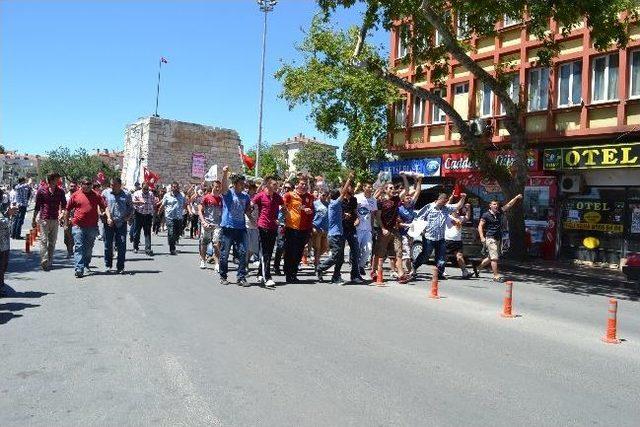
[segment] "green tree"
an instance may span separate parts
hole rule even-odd
[[[446,114],[461,136],[462,145],[484,175],[497,181],[508,199],[523,192],[528,173],[527,159],[528,139],[524,126],[524,102],[511,97],[508,90],[510,63],[497,63],[495,74],[488,73],[469,56],[471,49],[468,39],[458,39],[453,22],[460,16],[466,24],[466,33],[484,37],[496,37],[495,23],[507,16],[514,19],[528,18],[521,24],[544,43],[537,53],[541,65],[549,64],[558,51],[558,35],[565,35],[585,21],[596,49],[604,49],[611,45],[624,46],[628,43],[628,23],[638,18],[635,0],[583,0],[565,1],[515,0],[480,0],[472,2],[465,0],[317,0],[324,14],[323,18],[327,23],[337,8],[349,8],[357,4],[363,5],[365,10],[356,40],[349,40],[352,50],[352,62],[344,68],[345,79],[366,74],[383,80],[397,88],[430,101]],[[458,61],[477,79],[493,91],[506,112],[502,121],[509,134],[509,142],[515,154],[514,167],[509,170],[497,164],[487,152],[486,136],[461,116],[447,100],[441,97],[439,92],[429,90],[398,76],[373,54],[371,46],[366,43],[366,37],[373,30],[380,27],[389,30],[400,21],[404,23],[401,29],[402,39],[410,51],[401,65],[416,67],[416,74],[421,75],[423,67],[430,69],[429,75],[432,83],[440,83],[446,78],[452,58]],[[516,241],[524,241],[524,214],[522,204],[517,204],[509,213],[512,238]],[[314,101],[329,105],[344,96],[340,82],[327,81],[327,100],[315,98],[301,99],[306,102]],[[512,250],[516,256],[524,255],[524,245],[514,245]],[[317,62],[311,49],[304,65],[309,66]],[[555,21],[559,30],[551,31],[549,27],[550,18]],[[317,54],[324,55],[323,50],[316,48]],[[340,37],[340,32],[335,32],[334,37]],[[335,113],[346,116],[341,110]],[[436,45],[436,30],[439,37]]]
[[[285,153],[283,150],[276,147],[263,144],[260,150],[260,168],[259,172],[260,176],[265,177],[271,175],[276,175],[282,178],[287,169],[287,162]],[[250,149],[247,153],[252,158],[256,158],[256,149]],[[245,166],[245,173],[250,173]]]
[[[72,152],[66,147],[62,146],[57,149],[47,152],[47,157],[43,158],[40,164],[40,174],[42,179],[52,172],[58,172],[65,180],[72,180],[76,181],[85,176],[94,179],[101,170],[108,179],[119,176],[119,173],[98,157],[90,154],[83,148],[79,148]]]
[[[314,176],[322,175],[329,184],[335,185],[339,182],[342,171],[342,165],[338,159],[334,149],[321,144],[309,143],[305,143],[296,154],[293,160],[294,165],[298,171],[304,171]]]
[[[384,158],[385,152],[385,144],[388,127],[388,105],[399,99],[399,90],[391,84],[366,70],[352,67],[353,51],[359,35],[355,28],[350,31],[337,31],[319,17],[315,17],[312,22],[304,40],[297,48],[304,59],[299,66],[295,63],[285,64],[275,73],[284,86],[280,96],[288,102],[290,109],[301,104],[309,104],[311,108],[310,117],[314,122],[317,129],[333,137],[342,129],[347,131],[347,139],[343,148],[342,157],[348,168],[354,170],[359,179],[369,175],[368,166],[371,160]],[[360,53],[369,62],[382,67],[386,60],[374,47],[365,45]]]

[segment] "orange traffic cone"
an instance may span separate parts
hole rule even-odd
[[[383,271],[382,267],[379,267],[376,272],[376,286],[384,286],[383,275]]]
[[[429,298],[434,299],[440,299],[440,297],[438,293],[438,274],[439,272],[437,266],[433,269],[431,284],[431,291],[429,297]]]
[[[609,300],[608,315],[607,328],[606,335],[602,339],[605,343],[614,344],[618,344],[622,341],[617,338],[617,300],[613,298]]]
[[[506,285],[505,294],[503,302],[503,311],[501,314],[502,317],[507,318],[513,318],[516,316],[512,312],[512,295],[513,281],[508,281],[504,284]]]
[[[304,254],[303,253],[302,260],[303,265],[307,266],[308,265],[308,261],[307,256],[308,255]]]

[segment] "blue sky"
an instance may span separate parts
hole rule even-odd
[[[170,62],[163,65],[159,113],[162,117],[235,129],[247,148],[255,145],[257,134],[262,16],[254,0],[171,1],[72,1],[68,2],[0,0],[0,143],[7,149],[30,153],[44,153],[59,146],[122,149],[125,125],[154,112],[158,59],[164,55]],[[301,132],[340,146],[344,141],[344,134],[333,140],[318,132],[307,118],[308,108],[298,108],[290,112],[285,102],[277,97],[282,87],[273,77],[282,60],[289,61],[297,57],[295,49],[317,8],[312,0],[280,0],[269,20],[265,90],[264,140],[268,143],[277,142]],[[360,12],[355,9],[339,13],[334,21],[344,28],[360,22]],[[372,42],[386,45],[389,39],[385,33],[374,34]]]

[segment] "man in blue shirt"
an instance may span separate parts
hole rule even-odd
[[[165,213],[165,219],[167,230],[167,237],[171,255],[176,255],[176,243],[179,237],[182,226],[183,214],[185,207],[186,199],[179,189],[179,185],[175,180],[171,185],[171,191],[168,191],[164,196],[160,204]]]
[[[316,270],[320,262],[320,257],[329,249],[328,246],[327,234],[329,226],[328,217],[328,204],[329,197],[328,192],[322,192],[314,202],[314,210],[313,227],[311,239],[311,247],[313,248],[314,256],[314,266]]]
[[[347,180],[341,190],[331,190],[331,200],[328,207],[328,237],[331,256],[323,261],[317,268],[317,276],[319,281],[323,282],[323,273],[333,266],[334,270],[332,277],[331,283],[336,284],[345,285],[341,278],[341,268],[344,261],[345,238],[343,228],[343,207],[342,203],[343,199],[348,193],[353,177],[353,172],[351,172]]]
[[[247,233],[246,229],[245,214],[249,212],[251,208],[249,195],[244,192],[245,182],[245,178],[241,175],[233,175],[231,178],[232,186],[229,190],[228,183],[229,166],[224,166],[223,171],[222,185],[223,191],[222,196],[223,206],[221,226],[221,243],[219,267],[220,281],[222,285],[229,285],[227,277],[228,269],[228,258],[232,246],[234,246],[238,260],[237,281],[237,285],[245,287],[250,286],[246,280],[247,269],[246,242]]]
[[[112,268],[114,242],[117,250],[117,256],[116,269],[118,274],[124,274],[124,269],[126,249],[127,224],[133,215],[133,205],[131,195],[122,189],[122,182],[120,178],[115,178],[111,180],[111,188],[104,190],[102,194],[104,198],[109,212],[108,221],[104,229],[104,252],[105,268],[106,272],[110,272]]]
[[[20,176],[18,183],[15,187],[17,212],[13,220],[12,229],[12,239],[22,239],[21,232],[32,191],[30,185],[26,182],[26,178]]]

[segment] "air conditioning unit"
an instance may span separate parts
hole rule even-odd
[[[480,136],[491,133],[492,129],[490,124],[488,120],[481,118],[472,118],[469,123],[471,130],[475,136]]]
[[[580,193],[583,191],[585,184],[584,179],[582,175],[577,174],[575,175],[564,175],[560,181],[560,191],[563,193]]]

